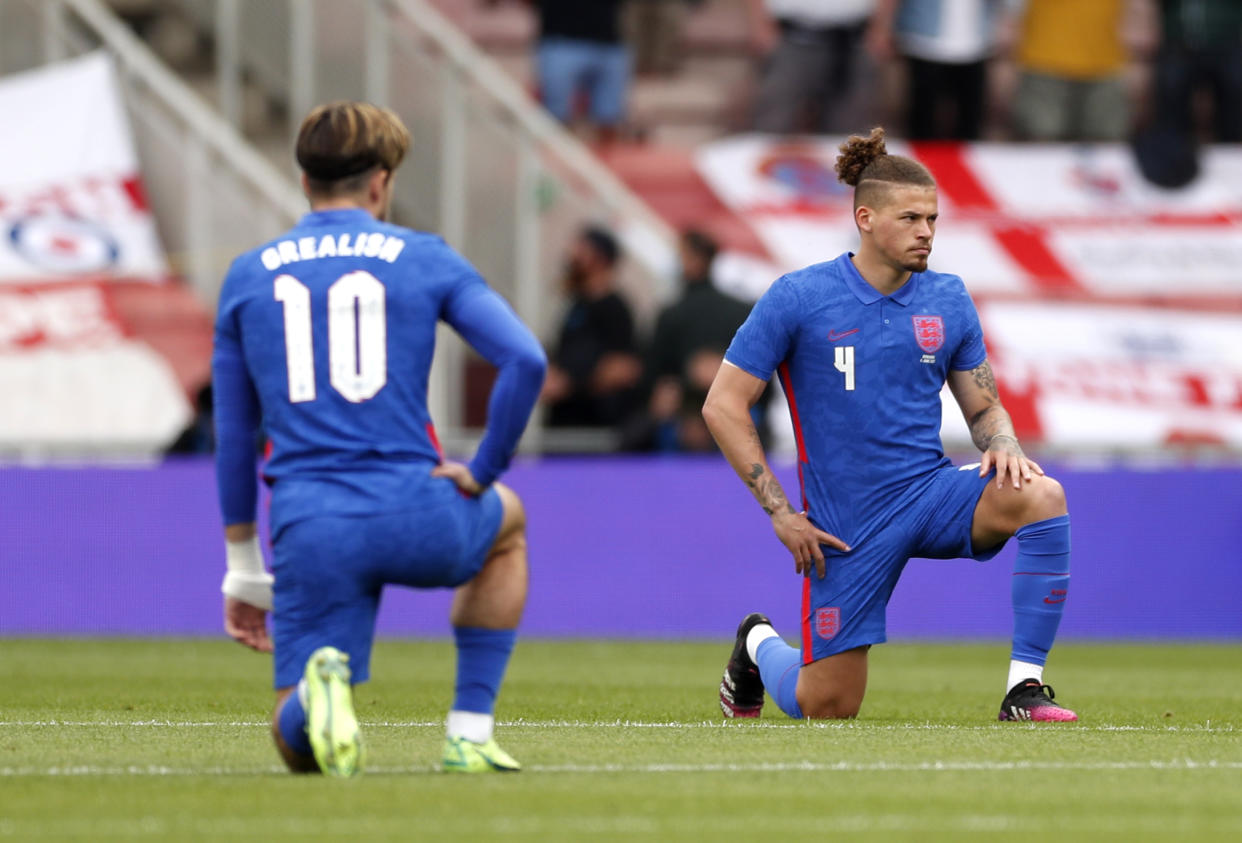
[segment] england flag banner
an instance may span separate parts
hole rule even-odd
[[[1126,145],[1053,145],[912,143],[889,140],[888,152],[912,157],[926,165],[938,182],[940,218],[930,268],[962,275],[972,293],[1045,294],[1179,300],[1209,297],[1242,304],[1242,148],[1221,146],[1204,149],[1200,176],[1186,188],[1169,191],[1146,183]],[[789,270],[834,257],[858,243],[852,216],[852,189],[837,180],[833,167],[842,138],[815,138],[796,141],[747,134],[706,145],[697,154],[698,171],[721,200],[750,224],[779,268]]]
[[[160,282],[167,277],[168,267],[145,196],[134,146],[110,59],[101,53],[0,79],[0,113],[25,115],[23,120],[9,120],[0,134],[0,159],[11,165],[0,169],[0,284],[74,280],[82,277],[139,279]]]
[[[0,113],[24,117],[6,122],[0,144],[0,214],[0,392],[0,456],[152,454],[167,445],[190,421],[188,394],[205,380],[208,352],[200,340],[210,330],[205,311],[184,286],[169,279],[169,269],[147,201],[124,104],[111,59],[101,52],[0,79]],[[171,314],[180,334],[173,340],[153,314]]]

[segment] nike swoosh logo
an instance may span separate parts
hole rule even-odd
[[[1067,598],[1063,597],[1058,599],[1052,599],[1045,596],[1044,601],[1047,604],[1055,604],[1065,602]]]
[[[860,329],[853,329],[843,332],[829,331],[827,338],[831,341],[835,341],[858,332]]]

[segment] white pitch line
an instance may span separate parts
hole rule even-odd
[[[1001,762],[943,761],[908,763],[880,762],[820,762],[685,764],[530,765],[524,768],[524,772],[553,774],[662,773],[708,773],[837,772],[859,773],[870,772],[928,772],[1115,771],[1242,770],[1242,761],[1175,759],[1165,760],[1103,762],[1047,762],[1031,761]],[[72,765],[47,767],[0,767],[0,778],[39,777],[115,777],[240,776],[282,774],[284,768],[274,765],[255,767],[173,767],[158,765],[105,766]],[[402,774],[435,772],[436,768],[426,765],[368,767],[370,774]]]
[[[927,723],[892,724],[851,721],[750,722],[711,721],[683,722],[613,720],[609,721],[561,720],[516,720],[497,722],[499,728],[560,729],[599,729],[603,728],[689,730],[700,729],[821,729],[864,732],[889,731],[1001,732],[1014,730],[1065,729],[1081,732],[1140,732],[1153,733],[1176,732],[1209,733],[1233,733],[1234,725],[1214,726],[1209,724],[1177,725],[1145,725],[1001,723],[973,725]],[[107,728],[268,728],[270,722],[258,720],[217,721],[130,720],[58,720],[0,721],[0,728],[102,727]],[[443,720],[403,721],[362,721],[361,725],[368,728],[430,728],[443,726]]]

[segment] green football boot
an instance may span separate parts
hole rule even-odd
[[[493,738],[484,743],[476,743],[461,737],[445,739],[442,764],[442,770],[446,772],[480,773],[493,772],[513,772],[520,771],[521,765],[500,747]]]
[[[340,777],[353,777],[362,771],[365,754],[361,735],[354,710],[348,663],[348,655],[332,647],[322,647],[312,654],[305,668],[307,731],[316,761],[324,775]]]

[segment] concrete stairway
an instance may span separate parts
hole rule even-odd
[[[629,105],[631,133],[656,144],[690,146],[739,130],[746,122],[756,70],[747,25],[744,0],[704,0],[687,11],[681,36],[678,66],[672,73],[637,75],[631,90]],[[535,86],[533,56],[537,26],[534,11],[524,2],[509,0],[490,6],[479,0],[433,0],[435,5],[533,93]]]
[[[703,182],[693,166],[693,149],[699,144],[742,130],[747,120],[757,67],[750,46],[743,0],[704,0],[685,15],[680,64],[674,73],[638,76],[631,88],[629,129],[623,141],[596,153],[663,217],[676,227],[695,225],[707,228],[728,247],[764,256],[765,250],[748,226],[723,206]],[[170,0],[109,0],[114,9],[209,103],[217,103],[212,37]],[[529,5],[516,0],[489,5],[479,0],[433,0],[434,4],[534,95],[534,53],[537,21]],[[249,140],[279,167],[292,168],[284,105],[252,82],[247,82],[243,93],[242,130]]]

